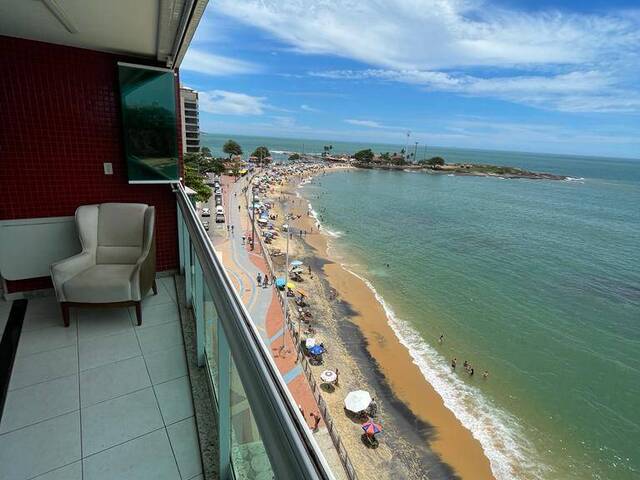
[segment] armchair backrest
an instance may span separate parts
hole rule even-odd
[[[125,203],[103,203],[105,204],[80,206],[76,213],[76,222],[83,249],[95,254],[95,264],[135,264],[145,250],[150,247],[153,238],[154,222],[154,208],[145,204]]]

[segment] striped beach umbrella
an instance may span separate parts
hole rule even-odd
[[[362,425],[362,428],[367,435],[372,436],[381,432],[382,430],[382,426],[370,420]]]

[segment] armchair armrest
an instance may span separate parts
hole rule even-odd
[[[156,258],[155,237],[154,231],[155,221],[155,209],[150,206],[145,214],[145,240],[141,255],[136,262],[135,267],[130,278],[131,293],[134,300],[142,300],[142,298],[152,287],[155,277]]]
[[[94,256],[89,251],[84,251],[76,255],[52,264],[50,268],[51,275],[57,297],[59,301],[65,301],[64,297],[63,284],[70,279],[79,273],[89,268],[95,264]]]

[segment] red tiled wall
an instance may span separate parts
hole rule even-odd
[[[147,203],[156,207],[157,266],[158,271],[177,268],[177,232],[175,199],[169,185],[128,185],[123,151],[117,76],[117,61],[137,61],[105,53],[0,36],[0,48],[3,72],[0,76],[0,219],[11,219],[73,215],[79,205],[111,201]],[[22,291],[51,285],[48,279],[32,279],[8,283],[9,291]],[[112,162],[114,175],[104,175],[102,162]]]

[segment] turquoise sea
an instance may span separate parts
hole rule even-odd
[[[447,160],[502,164],[571,176],[569,181],[509,180],[402,172],[367,171],[333,172],[300,189],[303,196],[308,198],[331,239],[332,254],[349,269],[368,280],[387,309],[390,324],[447,405],[481,442],[499,479],[640,479],[640,160],[632,160],[437,148],[430,148],[426,156],[441,155]],[[233,136],[248,150],[264,142],[271,150],[299,152],[302,141]],[[473,377],[449,371],[449,360],[471,361],[477,374]],[[335,143],[333,151],[351,151],[371,145]],[[325,142],[305,141],[307,151],[321,151]],[[213,148],[229,136],[204,136]],[[376,151],[393,151],[394,146],[373,146]],[[480,375],[485,369],[490,373],[486,381]],[[441,333],[446,341],[437,343]]]

